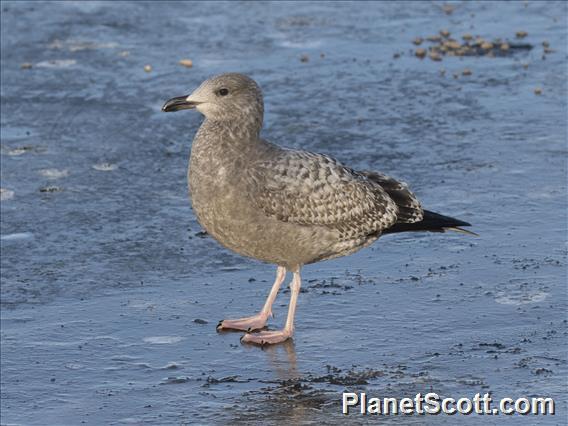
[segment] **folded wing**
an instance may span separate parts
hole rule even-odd
[[[386,189],[374,178],[354,171],[340,164],[337,160],[324,155],[301,151],[282,150],[274,159],[257,162],[248,169],[247,176],[252,202],[266,214],[281,221],[305,225],[318,225],[339,231],[342,239],[358,238],[367,235],[380,233],[396,223],[399,210],[396,202]],[[384,177],[385,184],[390,184],[394,195],[402,200],[403,189],[396,186]],[[416,205],[405,199],[402,203],[404,208]],[[405,217],[410,218],[410,210]]]

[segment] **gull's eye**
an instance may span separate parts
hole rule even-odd
[[[229,94],[229,90],[226,88],[221,88],[218,92],[219,95],[221,96],[225,96]]]

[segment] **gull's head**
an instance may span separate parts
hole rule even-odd
[[[262,92],[256,82],[243,74],[233,73],[226,73],[211,78],[205,81],[188,96],[175,97],[167,101],[161,109],[165,112],[170,112],[195,108],[208,119],[223,121],[254,115],[262,121],[263,105]]]

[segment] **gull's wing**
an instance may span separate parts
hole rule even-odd
[[[409,189],[407,184],[381,173],[370,171],[361,171],[357,173],[364,175],[370,180],[380,185],[388,194],[398,207],[397,223],[413,223],[421,221],[423,219],[424,213],[420,203],[414,194]]]
[[[305,225],[318,225],[338,230],[345,239],[360,237],[364,235],[379,233],[396,223],[398,210],[395,202],[380,184],[342,165],[336,160],[327,156],[303,151],[281,150],[273,159],[253,163],[247,169],[247,178],[250,196],[257,207],[263,210],[265,214],[281,221]]]

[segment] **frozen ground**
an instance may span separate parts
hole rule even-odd
[[[315,4],[205,3],[19,2],[2,2],[1,169],[2,205],[1,423],[35,425],[237,423],[362,423],[370,419],[340,415],[340,392],[365,390],[376,396],[408,396],[431,390],[453,398],[489,392],[495,397],[550,396],[557,399],[556,417],[385,417],[381,422],[469,424],[486,423],[563,424],[566,419],[566,249],[566,15],[566,3],[456,3],[452,14],[443,13],[442,3]],[[248,72],[263,86],[267,108],[265,136],[281,144],[328,153],[357,168],[377,169],[408,181],[427,207],[472,222],[479,239],[458,234],[391,235],[353,256],[305,267],[294,342],[265,350],[239,344],[239,333],[216,334],[215,325],[222,318],[253,313],[261,307],[273,278],[275,268],[233,255],[202,234],[187,200],[185,172],[190,144],[201,119],[196,113],[161,114],[164,100],[190,92],[206,77],[224,71]],[[419,60],[411,53],[413,37],[433,34],[445,27],[459,38],[463,33],[513,39],[516,31],[525,30],[534,49],[500,58],[476,57]],[[279,298],[273,328],[284,321],[288,292]],[[194,60],[191,70],[178,64],[182,57]],[[545,39],[555,51],[542,58]]]

